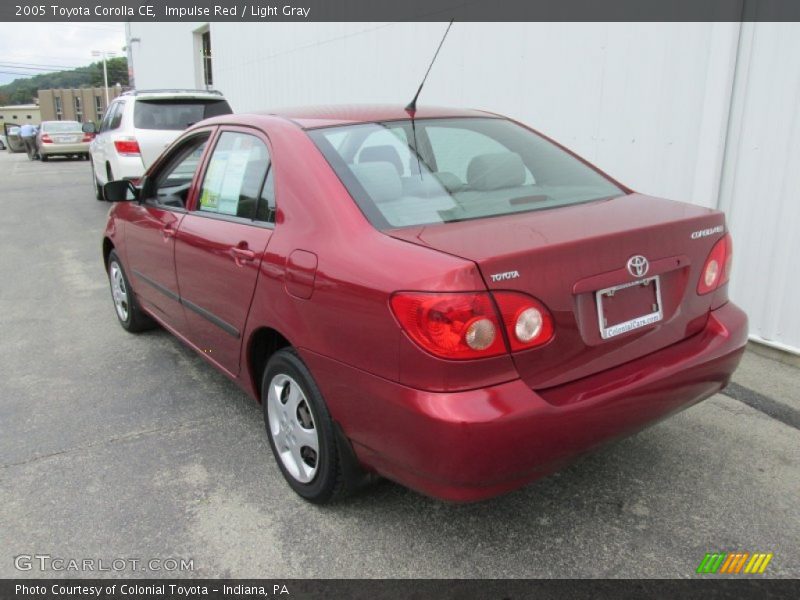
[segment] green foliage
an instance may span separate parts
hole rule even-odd
[[[102,61],[98,61],[87,66],[65,71],[46,73],[27,78],[20,78],[0,87],[0,105],[27,104],[33,102],[39,89],[94,87],[103,87],[103,68]],[[127,60],[124,56],[107,59],[108,82],[110,87],[118,83],[124,86],[128,86],[128,77]]]

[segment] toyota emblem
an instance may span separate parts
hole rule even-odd
[[[649,262],[643,255],[635,255],[628,260],[627,264],[627,268],[630,274],[635,277],[642,277],[647,274],[649,267]]]

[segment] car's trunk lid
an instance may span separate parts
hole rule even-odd
[[[542,347],[513,354],[519,374],[533,389],[553,387],[621,364],[677,342],[699,331],[705,324],[713,294],[698,296],[695,289],[703,265],[714,243],[723,235],[724,217],[721,212],[672,201],[633,194],[571,206],[469,221],[396,229],[385,232],[394,237],[474,261],[478,266],[489,290],[519,290],[537,298],[549,308],[556,322],[554,339]],[[658,275],[659,304],[653,280],[648,287],[632,286],[603,296],[602,310],[598,306],[596,292]],[[645,256],[650,267],[644,277],[632,276],[626,265],[633,256]],[[627,322],[655,312],[656,303],[660,313],[657,321],[625,332]],[[604,325],[611,329],[605,339],[601,331]]]

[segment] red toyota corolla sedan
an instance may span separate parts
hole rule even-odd
[[[722,212],[635,193],[551,140],[512,120],[480,111],[420,108],[412,118],[400,107],[372,106],[290,110],[275,114],[222,116],[199,123],[184,133],[137,182],[109,182],[104,191],[113,204],[103,240],[103,253],[119,323],[132,333],[160,323],[262,403],[269,442],[285,479],[300,496],[320,504],[342,496],[377,474],[438,498],[467,502],[493,496],[540,478],[594,447],[647,426],[722,389],[737,366],[747,339],[746,315],[727,299],[732,247]]]

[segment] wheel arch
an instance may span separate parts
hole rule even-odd
[[[253,389],[257,400],[261,403],[261,380],[269,358],[278,350],[292,346],[288,338],[276,329],[265,325],[254,330],[251,334],[246,347],[246,362]]]
[[[111,251],[115,249],[115,247],[113,243],[109,237],[105,236],[102,243],[102,248],[104,264],[107,271],[108,269],[108,261]]]

